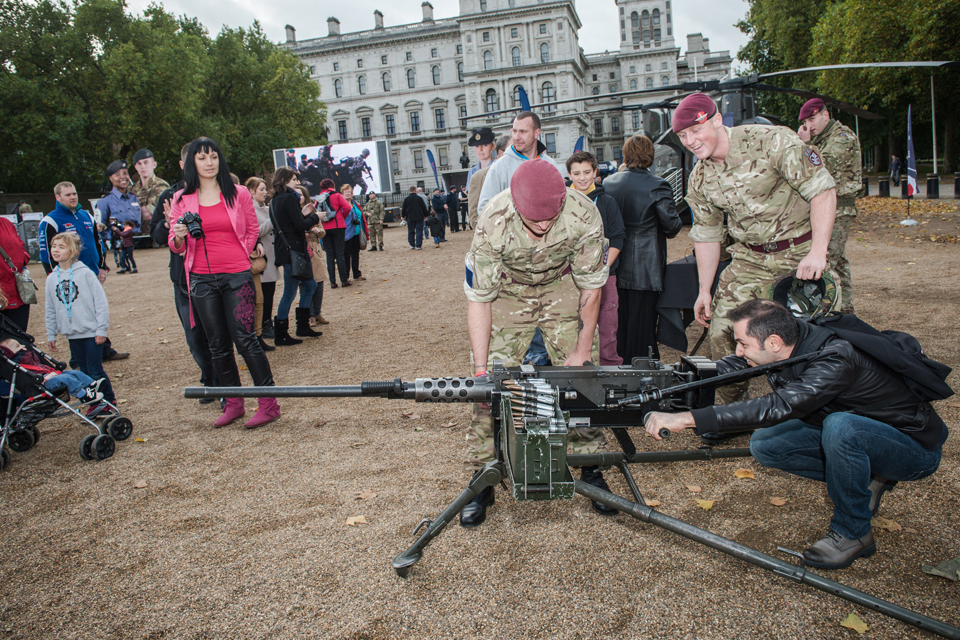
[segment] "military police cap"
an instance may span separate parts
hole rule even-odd
[[[137,151],[133,158],[133,164],[135,165],[141,160],[154,157],[154,154],[148,149],[143,148]]]
[[[825,109],[825,105],[822,99],[818,98],[813,98],[804,103],[800,110],[798,120],[801,122]]]
[[[675,133],[695,125],[702,124],[717,113],[716,103],[707,95],[702,93],[693,93],[684,98],[675,109],[672,121],[672,127]]]
[[[122,170],[127,169],[127,163],[123,160],[117,160],[109,164],[107,168],[106,173],[107,178]]]
[[[468,146],[477,146],[493,144],[495,139],[495,136],[491,128],[487,127],[472,130],[471,138],[468,143]]]

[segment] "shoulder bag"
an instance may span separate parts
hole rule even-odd
[[[291,275],[294,279],[304,281],[313,279],[313,274],[311,261],[308,255],[304,252],[293,250],[290,246],[282,230],[275,219],[274,212],[273,202],[271,202],[269,211],[271,220],[277,233],[289,251],[290,257]]]
[[[359,246],[360,250],[366,249],[368,240],[366,231],[365,230],[362,217],[363,213],[360,213],[360,217],[356,220],[359,230],[357,235],[359,240]],[[357,215],[358,208],[354,208],[354,216],[356,219]]]
[[[37,288],[28,270],[24,267],[18,270],[4,249],[0,246],[0,252],[13,273],[17,290],[24,304],[29,305],[38,303]]]

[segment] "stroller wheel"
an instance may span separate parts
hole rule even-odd
[[[128,439],[132,433],[133,425],[130,419],[123,417],[112,417],[106,421],[105,425],[107,433],[116,441],[122,441]]]
[[[94,434],[95,435],[88,435],[81,440],[80,447],[80,455],[85,460],[93,460],[93,454],[91,451],[91,446],[93,442],[98,436]]]
[[[20,452],[25,452],[32,448],[35,443],[35,440],[32,431],[24,429],[20,431],[11,432],[8,437],[8,445],[13,451]]]
[[[4,448],[0,450],[0,469],[5,468],[9,463],[10,459],[10,455],[8,451]]]
[[[34,438],[34,446],[38,443],[40,438],[40,434],[39,429],[35,426],[30,427],[30,429],[32,433]]]
[[[90,447],[90,451],[93,457],[97,460],[104,460],[110,458],[113,454],[115,450],[115,441],[110,435],[102,434],[95,437]]]

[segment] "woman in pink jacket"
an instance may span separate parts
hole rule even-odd
[[[346,220],[351,214],[351,205],[342,195],[335,190],[335,183],[329,178],[321,181],[319,186],[321,191],[317,197],[318,209],[325,235],[322,242],[327,258],[327,266],[331,289],[338,288],[335,269],[335,264],[339,272],[342,286],[351,286],[345,251],[345,238]],[[325,200],[329,207],[322,206]]]
[[[233,350],[234,343],[244,360],[256,386],[274,386],[269,361],[254,334],[255,301],[256,297],[250,269],[250,259],[263,254],[259,240],[259,225],[249,191],[233,184],[226,160],[213,140],[201,137],[191,142],[183,169],[184,189],[174,195],[169,217],[170,227],[169,246],[172,251],[183,254],[191,303],[209,344],[214,368],[221,387],[240,386],[241,381]],[[256,428],[279,418],[280,410],[275,398],[259,398],[257,414],[244,424],[248,428]],[[243,398],[228,398],[222,415],[213,424],[222,428],[245,414]]]

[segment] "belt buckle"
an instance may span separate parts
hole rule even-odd
[[[764,252],[769,253],[779,252],[779,243],[774,241],[775,242],[767,242],[762,245]]]

